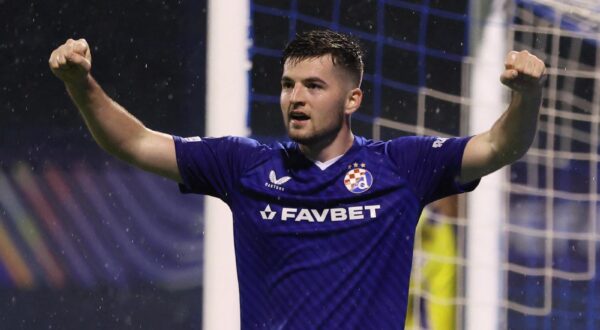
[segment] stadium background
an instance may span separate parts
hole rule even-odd
[[[107,92],[153,129],[183,135],[204,135],[206,1],[180,1],[175,4],[152,0],[143,2],[67,2],[21,3],[0,1],[0,112],[0,324],[9,328],[200,328],[202,321],[202,198],[179,195],[175,184],[141,173],[108,157],[95,146],[59,82],[51,75],[46,62],[50,51],[68,37],[86,37],[93,47],[94,75]],[[465,135],[468,131],[469,98],[467,56],[472,55],[484,17],[469,11],[470,1],[412,0],[359,1],[255,0],[251,4],[250,90],[248,120],[252,136],[265,142],[285,137],[278,105],[280,48],[297,32],[315,28],[331,28],[356,35],[366,48],[365,103],[352,122],[356,133],[385,139],[405,134]],[[567,236],[563,244],[549,245],[549,213],[537,219],[534,211],[549,208],[568,221],[571,216],[560,210],[567,199],[547,205],[548,197],[532,196],[519,190],[519,182],[547,189],[546,179],[529,179],[534,174],[540,178],[555,167],[526,160],[511,168],[508,193],[511,204],[507,218],[506,263],[517,267],[504,266],[504,291],[500,306],[503,328],[597,328],[600,321],[593,311],[597,309],[597,279],[566,276],[582,269],[595,269],[596,237]],[[464,201],[460,201],[453,219],[431,218],[451,228],[457,256],[450,256],[456,275],[456,297],[442,301],[456,310],[456,327],[462,327],[465,302],[465,238]],[[562,187],[589,187],[590,200],[569,207],[597,208],[597,184],[586,180],[585,172],[597,166],[597,156],[584,165],[568,163],[555,173]],[[520,0],[507,8],[510,23],[552,26],[552,9]],[[565,66],[596,71],[596,41],[585,39],[582,53]],[[539,37],[511,30],[514,45],[536,50],[541,57],[553,49]],[[570,118],[555,119],[573,132],[597,132],[597,116],[575,122]],[[577,85],[581,98],[591,103],[598,87],[593,77],[576,82],[561,80],[560,85]],[[548,138],[555,139],[545,123],[556,118],[546,111],[535,151],[546,152]],[[597,153],[597,145],[561,142],[556,149],[568,144],[569,152]],[[425,307],[435,294],[418,288],[413,305]],[[585,115],[592,110],[568,108],[548,97],[543,105]],[[578,216],[581,231],[597,230],[586,225],[589,218],[596,219],[590,212]],[[564,47],[559,58],[573,58],[572,47]],[[427,262],[427,253],[417,251],[416,262]],[[421,327],[426,327],[427,315],[415,314]],[[566,275],[553,276],[553,267],[566,268]],[[558,21],[559,27],[576,26],[572,21]],[[532,230],[544,231],[545,236],[529,235]],[[548,262],[547,249],[555,251]],[[542,271],[529,273],[523,267]],[[541,252],[527,247],[543,247]]]

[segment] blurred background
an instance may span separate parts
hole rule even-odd
[[[593,0],[509,0],[505,1],[381,0],[249,0],[248,58],[251,62],[245,120],[252,137],[267,142],[286,138],[278,103],[281,48],[299,31],[328,28],[355,35],[366,48],[365,99],[352,124],[356,134],[381,139],[418,134],[449,136],[472,134],[475,116],[490,110],[476,107],[477,100],[500,95],[504,107],[509,97],[494,75],[489,78],[491,88],[475,95],[473,83],[478,61],[496,67],[503,65],[486,57],[482,44],[503,58],[506,49],[527,49],[546,62],[548,70],[539,132],[530,153],[507,170],[497,174],[496,194],[477,206],[483,210],[497,207],[501,213],[475,217],[465,196],[431,205],[422,217],[416,245],[411,302],[406,329],[479,329],[467,323],[478,303],[472,291],[490,292],[494,322],[480,329],[599,329],[600,285],[597,273],[599,190],[600,54],[597,50],[600,33],[600,6]],[[85,37],[92,47],[94,75],[106,92],[152,129],[183,136],[204,135],[206,118],[207,24],[207,1],[67,1],[23,2],[0,0],[0,249],[0,329],[84,328],[200,329],[202,325],[203,246],[203,198],[179,194],[176,184],[136,170],[107,156],[94,143],[60,82],[53,77],[46,63],[50,52],[67,39]],[[480,244],[469,232],[475,223],[496,223],[487,229],[498,239],[495,252],[483,264],[498,277],[475,289],[469,285],[469,269],[481,266],[481,260],[472,260],[468,247]],[[501,30],[502,43],[486,43],[485,32],[489,27]]]
[[[206,7],[205,1],[166,2],[162,1],[40,1],[0,1],[0,235],[0,329],[43,329],[200,328],[202,321],[202,198],[180,195],[175,184],[132,168],[110,157],[96,146],[60,82],[49,71],[47,62],[50,52],[69,38],[86,38],[92,47],[94,75],[108,93],[147,125],[158,130],[186,135],[201,135],[204,130]]]

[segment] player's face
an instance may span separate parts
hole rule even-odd
[[[345,116],[347,112],[345,108],[347,98],[352,88],[348,73],[337,67],[333,63],[330,55],[298,61],[287,60],[283,68],[280,103],[287,132],[291,139],[301,144],[308,145],[315,145],[327,140],[335,139],[341,130],[348,126]]]

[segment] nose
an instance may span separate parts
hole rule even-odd
[[[302,105],[304,104],[303,87],[301,84],[296,84],[291,92],[289,102],[290,100],[290,105],[292,108],[296,108],[297,106]]]

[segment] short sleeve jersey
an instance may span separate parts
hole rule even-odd
[[[351,148],[332,165],[323,170],[302,155],[296,143],[264,145],[250,139],[237,137],[209,138],[188,138],[174,137],[178,165],[183,182],[182,191],[216,196],[228,204],[233,214],[235,248],[240,295],[241,321],[243,329],[400,329],[404,328],[415,228],[420,212],[426,204],[442,197],[474,189],[478,182],[462,186],[457,181],[460,171],[463,152],[468,138],[403,137],[384,142],[369,140],[356,136]]]

